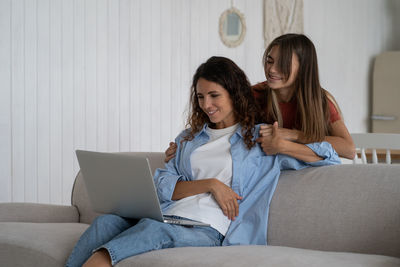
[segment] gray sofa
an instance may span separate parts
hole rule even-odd
[[[150,252],[132,257],[120,262],[117,266],[306,266],[400,266],[400,165],[340,165],[283,172],[271,204],[268,233],[268,246],[243,246],[204,248],[193,247],[168,249]],[[79,237],[97,215],[91,210],[81,175],[78,173],[73,189],[71,206],[64,206],[22,203],[0,203],[0,266],[62,266]],[[163,166],[163,153],[134,153],[149,156],[152,169]]]

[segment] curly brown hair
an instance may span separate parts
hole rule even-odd
[[[252,93],[250,84],[244,72],[231,60],[227,58],[213,56],[204,63],[199,66],[194,76],[191,88],[189,113],[186,125],[189,129],[188,134],[182,141],[192,140],[195,134],[199,132],[203,127],[206,122],[212,128],[214,125],[205,112],[201,109],[197,96],[197,83],[200,78],[219,84],[229,93],[232,103],[235,117],[242,128],[242,133],[245,143],[249,149],[254,146],[253,135],[254,126],[261,119],[261,110],[257,104]]]

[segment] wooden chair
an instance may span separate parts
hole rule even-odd
[[[361,162],[366,165],[367,163],[366,149],[372,149],[372,163],[377,164],[378,162],[377,149],[386,151],[386,164],[391,164],[391,150],[400,150],[400,134],[371,133],[353,133],[351,135],[355,144],[356,150],[361,152]],[[358,155],[357,157],[357,153],[353,163],[355,164],[357,163]]]

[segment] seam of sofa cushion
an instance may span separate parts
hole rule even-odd
[[[28,253],[32,253],[33,255],[37,254],[35,255],[39,254],[57,263],[58,261],[57,259],[47,254],[42,253],[41,251],[30,248],[23,246],[15,244],[6,243],[2,243],[2,244],[10,247],[14,247],[16,249],[20,250],[24,250],[28,252]],[[21,252],[20,251],[17,253],[21,255]]]

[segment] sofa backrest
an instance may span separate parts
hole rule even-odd
[[[367,165],[355,165],[349,164],[306,169],[298,171],[286,171],[282,173],[275,193],[271,202],[268,233],[268,244],[331,251],[340,251],[387,255],[391,256],[400,257],[400,165],[385,165],[381,164]]]
[[[80,222],[89,224],[101,213],[94,212],[91,207],[86,189],[81,172],[79,172],[76,177],[73,188],[72,195],[71,203],[78,208],[80,216]],[[148,157],[153,174],[157,168],[164,168],[164,162],[165,154],[162,152],[123,152],[123,153],[135,155],[135,156]]]
[[[281,176],[270,206],[268,234],[268,245],[284,246],[331,251],[339,251],[386,255],[400,257],[400,165],[353,165],[349,164],[305,169],[298,171],[284,171]],[[72,197],[72,204],[79,208],[81,223],[90,223],[98,214],[91,210],[86,191],[81,174],[77,174]],[[142,152],[133,154],[149,157],[152,170],[163,166],[164,152]]]

